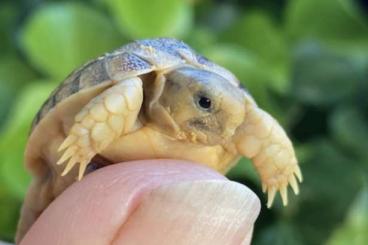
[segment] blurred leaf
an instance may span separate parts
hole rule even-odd
[[[6,240],[12,243],[17,224],[17,218],[19,215],[20,205],[21,205],[20,201],[10,197],[8,193],[6,191],[3,186],[0,186],[0,235],[1,241]],[[0,180],[1,185],[2,181]]]
[[[11,193],[21,200],[24,195],[29,182],[30,178],[23,165],[24,161],[23,157],[25,146],[30,128],[31,122],[37,111],[55,86],[51,83],[39,82],[27,86],[18,98],[16,105],[10,110],[12,111],[0,139],[0,161],[2,164],[0,167],[0,175],[2,180]]]
[[[196,28],[191,31],[191,35],[188,35],[185,40],[186,43],[191,47],[197,51],[197,52],[202,53],[202,50],[206,50],[209,46],[215,45],[216,38],[213,32],[212,32],[207,28]]]
[[[1,89],[0,90],[0,128],[1,130],[1,126],[4,122],[9,111],[9,106],[13,101],[14,95],[14,91],[10,88],[12,87],[5,86]],[[1,84],[0,86],[2,86],[1,82],[0,84]]]
[[[106,0],[108,6],[113,16],[116,20],[122,32],[133,38],[144,38],[162,36],[173,36],[177,37],[182,36],[188,31],[191,25],[192,15],[192,10],[187,1],[177,0],[152,0],[148,1],[142,0]]]
[[[364,119],[363,113],[358,110],[355,106],[343,105],[335,110],[332,114],[329,122],[332,134],[336,139],[344,148],[348,149],[358,155],[367,157],[368,160],[368,151],[367,153],[368,145],[368,121]]]
[[[306,42],[299,46],[296,52],[292,79],[293,81],[292,87],[293,89],[292,93],[297,100],[310,104],[317,105],[329,105],[343,100],[353,96],[363,71],[356,67],[354,62],[346,57],[333,54],[316,43],[310,42]]]
[[[335,231],[327,243],[327,245],[342,245],[346,244],[355,245],[365,245],[368,241],[368,190],[366,186],[361,192],[354,202],[352,206],[349,211],[348,215],[345,221],[341,227]]]
[[[346,55],[353,56],[361,60],[368,61],[368,23],[364,18],[362,11],[357,5],[357,1],[351,0],[326,0],[322,1],[316,0],[296,0],[290,2],[286,15],[287,29],[291,37],[298,41],[309,39],[317,40],[322,42],[336,53]]]
[[[247,12],[235,25],[222,35],[223,40],[239,44],[249,50],[261,60],[267,64],[266,71],[272,74],[272,82],[269,83],[270,87],[279,92],[286,92],[288,88],[289,82],[288,76],[289,74],[289,65],[290,61],[288,45],[282,32],[279,28],[277,28],[270,17],[265,13],[259,10],[257,11]]]
[[[222,32],[229,28],[239,17],[240,12],[238,6],[225,1],[214,3],[214,2],[203,5],[201,9],[196,8],[196,13],[201,15],[201,22],[202,23],[212,31],[210,32],[217,33]]]
[[[366,60],[368,59],[368,24],[367,19],[364,19],[363,13],[357,4],[357,1],[351,0],[296,0],[290,2],[286,15],[287,30],[290,36],[297,41],[309,39],[316,39],[322,42],[337,53],[347,55]]]
[[[256,238],[254,242],[254,244],[261,245],[270,245],[268,244],[277,245],[293,245],[304,244],[302,239],[298,231],[295,226],[294,226],[288,222],[289,223],[284,222],[280,222],[269,226],[260,233]]]
[[[36,76],[32,70],[23,63],[15,54],[11,55],[5,55],[0,58],[0,125],[4,122],[6,114],[9,112],[10,106],[14,99],[17,92],[21,85],[25,84],[36,77]]]
[[[243,179],[244,177],[252,181],[260,186],[260,179],[257,173],[252,164],[251,160],[245,158],[241,158],[237,164],[227,173],[227,177],[231,179]]]
[[[36,75],[20,58],[15,55],[5,55],[7,56],[2,56],[0,59],[0,80],[1,88],[7,87],[11,87],[18,88],[22,85],[28,83],[30,79],[35,79]]]
[[[76,3],[67,2],[59,3],[45,4],[34,13],[27,22],[24,28],[21,38],[21,45],[34,66],[54,78],[61,79],[83,63],[117,47],[120,43],[120,38],[110,22],[106,17],[97,11],[86,6]]]
[[[355,1],[349,0],[295,0],[290,2],[286,13],[287,19],[287,30],[291,36],[298,39],[305,38],[319,38],[325,40],[346,40],[350,42],[355,42],[359,40],[368,38],[368,26],[359,10],[358,6],[355,5]]]
[[[295,145],[294,147],[297,157],[299,163],[303,163],[310,160],[313,156],[314,153],[315,155],[315,150],[313,144],[304,144],[300,145]]]
[[[321,139],[309,142],[309,151],[313,151],[307,159],[301,163],[304,180],[300,188],[300,193],[298,197],[299,205],[299,212],[293,215],[293,221],[298,228],[305,244],[323,244],[331,232],[336,228],[338,223],[344,216],[363,183],[364,176],[359,165],[352,159],[344,154],[334,145],[326,139]]]
[[[15,8],[12,4],[8,3],[2,3],[0,10],[0,51],[3,53],[8,52],[13,49],[14,49],[12,41],[11,42],[13,31],[15,30],[11,29],[14,27],[15,20],[17,13]]]

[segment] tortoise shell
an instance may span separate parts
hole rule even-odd
[[[160,38],[156,39],[139,40],[124,46],[110,53],[107,53],[87,63],[80,68],[71,73],[52,93],[43,105],[37,114],[32,124],[32,131],[37,125],[47,114],[51,110],[58,104],[72,95],[77,94],[82,91],[89,88],[100,85],[109,86],[113,80],[119,80],[134,76],[138,76],[155,71],[167,69],[177,66],[189,64],[202,69],[211,71],[223,77],[232,83],[237,85],[240,83],[231,72],[213,63],[203,56],[197,53],[185,43],[179,40],[171,38]]]

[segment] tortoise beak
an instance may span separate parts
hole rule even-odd
[[[296,177],[302,182],[302,175],[296,159],[293,147],[291,142],[283,129],[275,119],[257,106],[253,100],[248,100],[246,104],[246,112],[244,121],[235,133],[234,140],[238,153],[252,160],[255,167],[261,178],[263,191],[268,193],[268,208],[272,205],[276,192],[280,192],[284,206],[288,201],[287,194],[287,188],[289,184],[297,195],[299,191]]]

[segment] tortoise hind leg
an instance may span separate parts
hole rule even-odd
[[[88,164],[95,155],[101,152],[120,136],[131,131],[141,107],[143,100],[143,95],[142,80],[137,77],[133,77],[119,82],[115,85],[109,88],[93,99],[76,115],[74,124],[66,138],[59,148],[59,151],[65,151],[57,163],[58,165],[68,161],[68,162],[61,176],[65,175],[79,162],[79,171],[78,180],[82,178]]]

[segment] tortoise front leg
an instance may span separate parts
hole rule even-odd
[[[74,124],[71,128],[69,134],[60,146],[58,151],[65,151],[56,164],[61,164],[68,161],[64,170],[61,176],[65,175],[79,162],[79,169],[78,180],[82,178],[88,164],[95,155],[102,152],[106,148],[118,137],[131,131],[136,120],[142,104],[143,99],[142,80],[137,77],[133,77],[119,82],[102,93],[93,99],[76,115]]]
[[[245,118],[244,122],[237,130],[234,140],[237,149],[239,153],[252,160],[255,167],[261,178],[263,192],[268,192],[268,201],[267,205],[269,208],[272,204],[276,193],[279,191],[284,205],[287,205],[288,200],[287,195],[287,188],[289,184],[297,195],[299,191],[296,176],[301,183],[302,179],[302,175],[296,159],[293,147],[288,137],[278,122],[267,113],[259,108],[254,102],[248,101]]]

